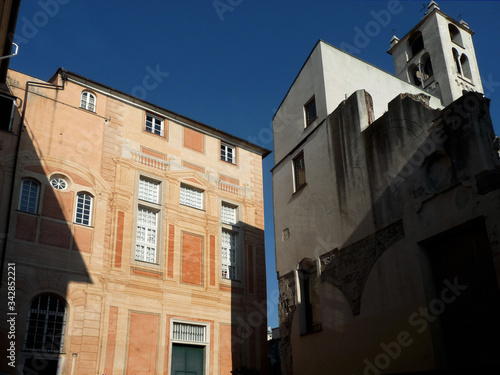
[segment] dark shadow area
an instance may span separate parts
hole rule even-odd
[[[423,96],[401,95],[390,102],[387,112],[361,132],[360,128],[366,126],[360,118],[370,100],[358,101],[355,94],[345,101],[327,119],[332,170],[337,182],[334,213],[332,232],[340,231],[341,245],[315,257],[321,267],[321,284],[324,291],[339,290],[343,293],[332,305],[333,298],[319,302],[323,308],[342,322],[342,317],[372,316],[373,325],[361,326],[354,337],[338,328],[336,343],[336,355],[322,363],[330,363],[343,373],[343,362],[360,358],[356,373],[401,373],[390,367],[396,363],[409,371],[403,373],[436,374],[496,373],[500,368],[500,305],[498,245],[495,235],[500,218],[497,204],[500,200],[500,162],[489,112],[489,101],[480,94],[464,92],[464,96],[442,110],[431,110]],[[292,272],[280,277],[280,325],[284,333],[291,332],[293,317],[308,310],[307,306],[295,306],[297,286]],[[320,330],[307,336],[309,344],[302,355],[311,360],[317,356],[313,352],[328,343]],[[283,371],[290,374],[293,367],[290,336],[282,335]],[[401,346],[396,354],[383,351],[380,344],[391,343],[402,331],[409,335],[406,347]],[[349,342],[363,336],[355,353],[343,352],[338,343],[342,340]],[[435,366],[431,368],[420,360],[422,353],[433,354]],[[309,192],[314,192],[313,181],[308,181]],[[341,309],[343,299],[348,306],[348,311]],[[315,306],[302,297],[302,303]]]
[[[234,281],[223,279],[219,284],[219,290],[229,290],[231,297],[231,340],[232,374],[239,375],[261,375],[268,374],[267,318],[266,281],[265,247],[264,242],[264,231],[260,229],[239,221],[235,227],[241,228],[241,232],[243,247],[236,255],[241,257],[237,276]],[[221,350],[221,356],[227,356]]]
[[[45,155],[38,144],[37,136],[30,129],[30,119],[40,115],[32,101],[35,94],[28,94],[22,99],[12,94],[16,104],[11,131],[0,130],[0,190],[2,197],[0,204],[0,225],[8,231],[2,237],[2,258],[4,262],[1,293],[0,348],[3,356],[0,367],[0,371],[9,374],[33,374],[56,375],[61,368],[69,375],[73,358],[70,350],[73,334],[68,328],[74,314],[75,301],[70,301],[69,293],[78,289],[77,285],[92,283],[86,265],[92,252],[92,225],[75,224],[75,216],[77,193],[71,186],[73,175],[71,171],[66,171]],[[53,183],[53,177],[65,178],[68,183],[65,187]],[[41,91],[55,89],[49,87],[36,89]],[[1,112],[2,119],[9,117]],[[26,89],[34,89],[26,84]],[[46,130],[50,133],[50,124]]]

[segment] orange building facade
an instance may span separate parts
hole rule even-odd
[[[227,374],[244,366],[256,368],[265,374],[267,365],[266,307],[262,160],[270,151],[236,137],[60,68],[48,82],[9,70],[6,85],[0,91],[2,106],[2,146],[0,152],[1,225],[8,233],[3,240],[3,276],[2,301],[16,302],[11,304],[2,303],[2,331],[11,332],[14,325],[14,352],[10,340],[1,349],[15,356],[0,371],[11,372],[13,364],[25,373],[50,374]],[[4,114],[9,103],[13,105],[10,117]],[[16,319],[12,325],[4,317]]]

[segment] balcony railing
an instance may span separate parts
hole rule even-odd
[[[122,152],[122,156],[127,159],[131,160],[136,163],[149,167],[163,171],[169,171],[192,170],[188,168],[172,162],[157,158],[147,154],[128,149],[124,147]],[[247,187],[243,187],[220,179],[208,174],[197,172],[203,178],[215,186],[221,191],[235,195],[244,198],[251,198],[251,189]]]

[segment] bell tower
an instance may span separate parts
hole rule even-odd
[[[441,11],[437,3],[432,0],[427,7],[427,14],[416,26],[401,39],[393,36],[388,53],[392,55],[394,61],[396,76],[405,81],[420,87],[431,94],[440,98],[444,107],[462,96],[463,90],[483,93],[483,89],[476,58],[472,38],[473,32],[465,21],[457,21]]]

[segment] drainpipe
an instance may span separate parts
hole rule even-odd
[[[14,46],[15,46],[15,52],[9,55],[3,56],[0,57],[0,60],[16,56],[18,53],[18,45],[14,43],[11,44]]]
[[[24,130],[24,125],[27,108],[29,90],[30,86],[37,87],[42,87],[59,90],[60,89],[64,89],[65,76],[61,74],[63,81],[63,85],[57,85],[49,83],[33,81],[27,81],[26,84],[23,107],[18,133],[18,137],[16,146],[12,177],[9,196],[6,222],[4,231],[5,235],[2,249],[0,269],[0,289],[3,285],[3,276],[8,240],[12,211],[16,177],[17,168],[22,134]]]

